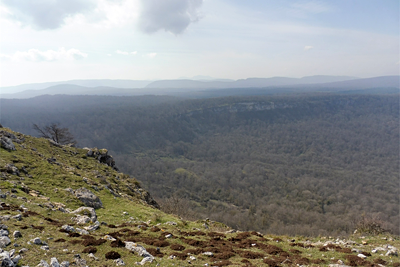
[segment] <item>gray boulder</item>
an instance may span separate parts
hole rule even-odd
[[[60,267],[60,265],[57,259],[55,258],[51,258],[50,266],[53,267]]]
[[[9,234],[8,230],[2,230],[4,229],[0,230],[0,236],[8,236]]]
[[[89,190],[85,188],[80,188],[75,191],[75,196],[80,200],[87,206],[92,207],[96,209],[101,208],[103,205],[99,197],[98,197]]]
[[[11,244],[11,239],[10,241],[9,237],[5,236],[1,236],[0,239],[0,248],[4,248]]]
[[[81,207],[72,212],[74,214],[81,214],[86,212],[90,213],[91,219],[90,217],[91,222],[96,222],[97,220],[97,216],[94,208],[90,207]],[[86,215],[85,213],[84,215]]]
[[[5,251],[4,250],[1,254],[0,252],[0,262],[2,267],[14,267],[15,265],[10,256],[9,252]]]
[[[38,263],[37,267],[50,267],[48,263],[44,260],[41,260],[39,264]]]
[[[10,151],[14,150],[14,151],[16,150],[15,146],[11,140],[10,138],[3,136],[1,137],[0,138],[0,146]]]

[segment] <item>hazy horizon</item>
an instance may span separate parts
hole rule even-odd
[[[374,0],[333,1],[313,0],[278,1],[176,0],[77,0],[65,2],[61,0],[44,0],[40,2],[0,0],[0,25],[2,29],[0,45],[0,86],[4,87],[35,83],[95,79],[151,80],[178,79],[182,77],[214,77],[218,79],[244,79],[254,77],[288,77],[297,78],[316,75],[349,76],[364,78],[399,74],[399,2],[395,0],[380,1]]]

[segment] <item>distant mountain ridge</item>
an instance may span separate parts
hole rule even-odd
[[[361,94],[365,93],[370,94],[389,94],[398,93],[400,86],[400,76],[385,76],[359,79],[354,77],[344,76],[309,76],[301,78],[271,77],[273,78],[251,78],[232,81],[228,81],[214,80],[210,81],[202,80],[162,80],[153,82],[149,81],[109,80],[78,80],[77,82],[86,86],[72,83],[60,84],[52,85],[43,89],[32,89],[10,94],[5,93],[1,87],[0,98],[8,99],[13,98],[19,99],[28,98],[44,95],[54,95],[58,94],[73,95],[96,95],[123,96],[154,95],[165,95],[194,98],[212,97],[234,95],[262,95],[313,92],[333,92],[354,93]],[[125,87],[131,84],[142,85],[142,87]],[[24,88],[31,85],[21,85],[20,88]],[[41,86],[52,84],[54,83],[46,83]],[[109,86],[110,84],[122,86]],[[103,82],[104,81],[104,85],[97,85]]]
[[[161,80],[153,82],[147,85],[146,88],[184,88],[182,87],[191,88],[203,89],[205,88],[209,89],[224,88],[243,88],[258,87],[281,86],[285,85],[306,84],[326,83],[331,82],[344,81],[351,80],[359,78],[347,76],[329,76],[319,75],[317,76],[308,76],[301,78],[276,77],[266,78],[253,78],[241,79],[234,81],[205,81],[184,79],[180,80]]]

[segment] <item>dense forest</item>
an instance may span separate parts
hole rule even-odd
[[[24,100],[11,100],[1,99],[1,124],[14,130],[34,135],[32,124],[44,125],[55,122],[69,128],[81,146],[108,148],[116,160],[118,168],[136,178],[162,203],[168,204],[175,203],[177,212],[184,216],[218,220],[236,228],[281,234],[323,235],[330,234],[347,234],[354,230],[354,224],[362,217],[380,221],[383,227],[399,235],[399,96],[357,95],[304,94],[283,96],[246,96],[199,99],[186,99],[162,96],[122,97],[79,96],[45,96]]]

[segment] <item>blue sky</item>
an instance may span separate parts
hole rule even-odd
[[[0,0],[0,86],[8,86],[26,83],[57,81],[75,79],[172,79],[202,75],[220,78],[238,79],[252,77],[272,77],[276,76],[299,77],[314,75],[345,75],[361,77],[368,77],[399,74],[399,0],[340,0],[330,1],[308,0],[254,0],[250,1],[238,0],[49,0]]]

